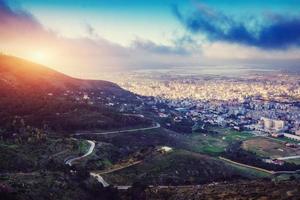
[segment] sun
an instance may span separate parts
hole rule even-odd
[[[52,64],[51,59],[53,58],[53,54],[50,53],[52,52],[47,49],[33,49],[35,50],[28,51],[26,55],[23,56],[24,58],[36,63],[44,65],[50,65]]]
[[[42,62],[46,60],[46,54],[45,53],[40,51],[37,51],[32,54],[32,58],[36,61]]]

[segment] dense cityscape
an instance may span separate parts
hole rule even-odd
[[[156,109],[158,117],[163,118],[172,117],[174,122],[180,123],[184,119],[188,119],[196,123],[203,122],[223,126],[228,126],[238,130],[254,130],[256,134],[275,133],[289,133],[299,135],[300,123],[300,109],[298,100],[300,97],[300,85],[299,76],[285,73],[245,74],[238,77],[233,76],[193,75],[188,76],[164,73],[156,74],[144,74],[135,72],[135,73],[117,76],[126,78],[114,80],[121,86],[130,91],[143,96],[152,96],[154,99],[146,98],[145,104],[151,104],[153,109]],[[293,137],[299,141],[300,137]],[[163,103],[166,107],[161,107]],[[288,134],[286,136],[292,137]]]

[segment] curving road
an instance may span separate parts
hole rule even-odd
[[[87,140],[87,141],[90,145],[90,146],[87,152],[82,156],[66,160],[65,163],[67,165],[72,166],[73,162],[76,161],[80,160],[88,156],[94,151],[95,147],[95,142],[90,140]],[[100,182],[104,187],[108,187],[109,185],[100,175],[90,172],[90,174],[91,176],[96,178],[98,182]]]
[[[111,134],[115,133],[132,132],[148,130],[156,129],[161,127],[159,123],[155,123],[155,125],[150,127],[144,128],[139,128],[124,130],[118,131],[114,131],[95,133],[79,133],[75,134],[76,136],[80,135],[84,135],[88,134],[88,135],[92,134],[96,135],[103,134]],[[73,162],[76,161],[80,160],[90,155],[94,150],[95,146],[95,142],[90,140],[86,140],[90,145],[90,147],[88,151],[82,156],[70,159],[67,159],[65,162],[66,165],[72,166]],[[100,174],[94,172],[90,172],[90,175],[95,178],[97,179],[97,181],[101,183],[104,187],[108,187],[109,185],[103,178]],[[72,138],[76,140],[78,139],[74,138]],[[125,186],[128,187],[130,186]]]
[[[65,162],[66,165],[72,166],[72,163],[75,161],[80,160],[90,155],[93,151],[95,147],[95,142],[90,140],[86,140],[90,145],[90,146],[87,152],[83,155],[82,156],[70,159],[67,159]]]

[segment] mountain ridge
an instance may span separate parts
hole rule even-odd
[[[75,78],[64,74],[41,64],[37,64],[33,62],[20,58],[13,56],[1,55],[0,57],[0,84],[13,87],[14,88],[18,87],[23,88],[33,87],[35,89],[42,90],[46,90],[50,85],[54,89],[81,89],[86,90],[95,89],[110,90],[108,89],[123,91],[118,85],[108,81],[98,80],[91,80]]]

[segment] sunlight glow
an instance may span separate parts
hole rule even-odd
[[[45,61],[47,57],[45,53],[40,51],[36,51],[38,52],[34,52],[32,55],[32,59],[39,62],[44,62]]]

